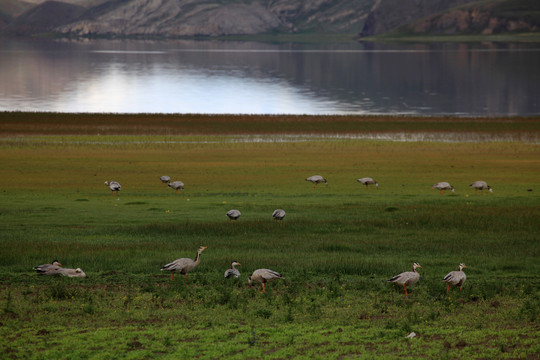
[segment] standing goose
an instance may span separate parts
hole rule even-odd
[[[58,275],[57,270],[60,269],[62,264],[57,260],[54,260],[52,263],[48,264],[44,264],[37,266],[33,268],[38,274],[43,275],[51,276],[52,275]]]
[[[319,182],[320,183],[325,183],[326,186],[328,186],[328,183],[326,179],[319,175],[314,175],[305,179],[305,181],[309,181],[313,183],[314,183],[314,188],[316,188]]]
[[[75,269],[69,268],[60,268],[56,270],[60,275],[70,277],[76,277],[85,278],[87,277],[83,270],[79,268]]]
[[[419,274],[416,270],[418,268],[423,268],[418,263],[414,263],[412,267],[413,271],[409,272],[404,272],[397,275],[386,281],[391,282],[393,282],[399,285],[402,285],[404,289],[404,294],[408,295],[409,293],[407,291],[406,286],[410,286],[414,284],[420,279],[420,275]]]
[[[165,265],[161,269],[161,271],[171,271],[171,276],[170,280],[173,280],[175,273],[183,274],[185,278],[185,282],[187,283],[187,273],[195,268],[200,262],[201,253],[208,247],[204,246],[200,246],[198,250],[195,260],[188,258],[181,258],[174,261]]]
[[[252,281],[257,281],[261,283],[262,285],[262,292],[265,292],[265,288],[266,282],[268,282],[278,278],[282,278],[283,276],[279,273],[275,271],[268,269],[256,269],[248,279],[249,285],[252,286]]]
[[[168,186],[174,189],[178,195],[178,190],[182,190],[183,193],[184,191],[184,183],[181,181],[176,181],[168,183]]]
[[[369,185],[375,185],[378,190],[378,188],[379,186],[377,181],[370,177],[365,177],[363,178],[357,179],[357,181],[366,186],[366,190],[367,189]]]
[[[441,195],[442,193],[443,195],[445,190],[452,190],[450,191],[454,192],[454,187],[450,184],[447,182],[441,182],[434,184],[432,187],[433,189],[437,189],[441,191]]]
[[[487,190],[493,193],[493,189],[484,181],[476,181],[469,186],[475,189],[475,194],[477,194],[477,190],[481,190],[483,196],[484,194],[484,190]]]
[[[241,216],[241,212],[240,211],[235,209],[230,209],[226,214],[226,216],[228,216],[230,220],[236,220]]]
[[[286,212],[282,209],[277,209],[273,212],[272,216],[274,219],[275,220],[283,220],[286,214]]]
[[[113,195],[115,191],[116,192],[118,193],[121,189],[121,185],[118,182],[114,181],[105,181],[105,183],[104,184],[109,187],[111,191],[111,195]]]
[[[233,276],[236,278],[238,278],[240,277],[240,273],[238,269],[235,268],[235,266],[239,266],[242,264],[238,263],[240,262],[234,261],[231,263],[231,267],[225,271],[224,276],[225,278],[229,278]]]
[[[160,179],[162,183],[166,184],[170,183],[171,179],[169,176],[161,176]]]
[[[448,295],[450,288],[451,285],[455,286],[459,286],[460,290],[461,291],[462,291],[462,287],[466,279],[466,275],[463,271],[463,269],[468,267],[463,263],[461,263],[460,265],[459,263],[458,271],[452,271],[446,275],[443,279],[444,282],[448,283],[447,292]]]

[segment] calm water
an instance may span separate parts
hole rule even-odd
[[[540,44],[461,44],[385,45],[367,44],[310,46],[306,45],[279,45],[252,43],[177,41],[158,42],[141,41],[17,41],[0,39],[0,110],[79,112],[146,113],[335,114],[401,114],[477,116],[516,115],[540,115]]]

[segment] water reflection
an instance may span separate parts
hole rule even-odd
[[[371,114],[471,115],[480,116],[540,114],[540,70],[540,47],[526,44],[448,44],[396,45],[366,44],[313,46],[288,44],[280,45],[250,43],[175,41],[160,42],[142,41],[22,41],[0,40],[0,110],[84,112],[158,113]]]

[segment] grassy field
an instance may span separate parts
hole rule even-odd
[[[538,118],[489,119],[340,117],[296,117],[109,115],[0,113],[0,351],[2,358],[119,359],[169,358],[238,359],[459,358],[540,358],[538,314],[540,310],[539,224],[540,220]],[[172,282],[159,268],[180,256],[194,258],[199,245],[208,246],[198,267],[188,275],[187,285],[179,274]],[[83,268],[88,279],[41,277],[32,271],[33,266],[59,259],[65,267]],[[406,295],[387,279],[410,268],[413,262],[420,262],[422,279]],[[284,274],[284,278],[268,284],[266,294],[248,286],[247,277],[256,268],[270,268]],[[453,288],[448,296],[442,278],[462,261],[469,266],[463,292]],[[385,141],[363,138],[367,134],[406,135],[436,133],[439,141]],[[185,193],[179,195],[159,182],[161,174],[186,183]],[[482,178],[494,188],[494,193],[477,194],[467,185]],[[222,279],[232,259],[240,262],[241,279]],[[430,186],[439,181],[450,181],[457,191],[443,195]],[[380,189],[362,187],[355,179],[372,175],[380,184]],[[330,185],[315,187],[303,179],[321,173]],[[114,196],[103,183],[106,179],[120,181],[123,191]],[[233,207],[243,212],[238,222],[230,222],[224,214]],[[278,207],[288,211],[283,222],[273,221],[270,214]],[[499,141],[510,133],[516,141]]]

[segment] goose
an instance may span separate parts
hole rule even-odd
[[[169,184],[167,185],[177,191],[176,192],[178,195],[178,190],[182,190],[183,193],[184,191],[184,183],[181,181],[175,181],[173,182],[167,183]]]
[[[121,189],[121,185],[118,182],[114,181],[105,181],[105,183],[104,184],[109,187],[111,191],[111,195],[113,195],[115,191],[116,192],[118,193]]]
[[[460,263],[457,271],[452,271],[446,275],[443,279],[444,282],[448,283],[447,292],[448,295],[450,288],[451,285],[455,286],[459,286],[460,290],[461,291],[462,291],[462,287],[466,279],[466,275],[463,271],[463,269],[468,267],[464,263]]]
[[[161,176],[160,179],[162,183],[166,184],[170,183],[171,179],[169,176]]]
[[[412,267],[413,271],[409,272],[404,272],[397,275],[386,281],[391,282],[393,282],[399,285],[402,285],[404,289],[404,294],[408,295],[406,287],[414,284],[420,279],[420,275],[419,274],[416,270],[418,268],[423,268],[418,263],[414,263]]]
[[[328,185],[328,183],[326,179],[319,175],[314,175],[305,179],[305,181],[309,181],[313,183],[314,183],[314,188],[316,188],[318,184],[318,183],[322,183],[324,182],[327,187]]]
[[[248,279],[248,282],[251,288],[253,281],[257,281],[261,283],[262,285],[262,291],[260,292],[265,292],[265,287],[266,283],[275,279],[284,277],[281,274],[275,271],[268,269],[256,269]]]
[[[86,278],[87,276],[83,270],[79,268],[75,269],[69,268],[60,268],[56,270],[60,275],[70,277],[75,277]]]
[[[236,220],[241,216],[241,212],[240,211],[235,209],[230,209],[226,214],[226,216],[228,216],[230,220]]]
[[[434,184],[432,187],[433,189],[437,189],[441,191],[441,195],[442,193],[443,195],[445,190],[452,190],[450,191],[454,192],[454,187],[450,184],[447,182],[441,182]]]
[[[241,265],[239,262],[235,261],[234,260],[231,264],[231,268],[227,269],[224,274],[224,277],[227,278],[233,277],[238,278],[240,277],[240,273],[238,269],[235,268],[235,266],[239,266]]]
[[[283,220],[286,214],[286,212],[282,209],[277,209],[273,212],[272,216],[274,219],[275,220]]]
[[[477,190],[481,190],[483,196],[484,194],[484,190],[486,190],[486,189],[493,193],[493,189],[484,181],[476,181],[469,185],[475,189],[475,194],[477,194]]]
[[[208,247],[204,246],[200,246],[197,253],[195,260],[188,258],[181,258],[174,261],[165,265],[161,269],[161,271],[171,271],[171,276],[170,280],[172,281],[175,273],[179,273],[184,275],[186,284],[187,282],[187,273],[195,268],[200,262],[201,253]]]
[[[367,189],[369,185],[375,185],[378,190],[378,188],[379,186],[377,181],[376,181],[372,178],[368,177],[364,177],[356,180],[366,186],[366,190]]]
[[[56,270],[60,268],[62,264],[57,260],[53,260],[50,264],[44,264],[37,266],[33,268],[37,273],[41,275],[45,275],[49,276],[58,274]]]

